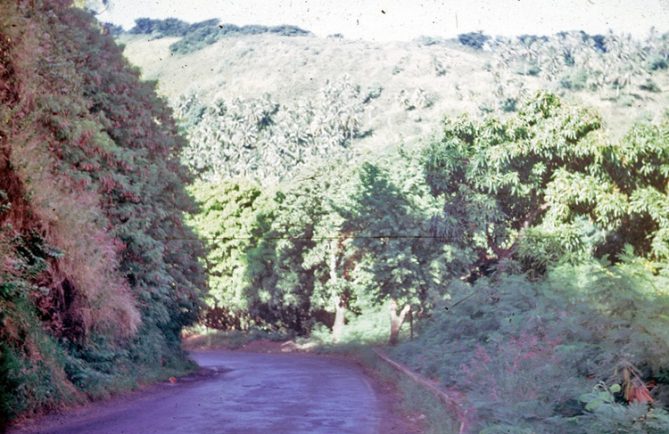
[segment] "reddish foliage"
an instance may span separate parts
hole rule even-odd
[[[623,380],[623,395],[626,401],[632,403],[651,403],[654,401],[650,393],[648,386],[641,380],[639,371],[633,366],[627,362],[623,362],[622,374]]]
[[[116,188],[117,184],[115,180],[113,179],[111,175],[105,175],[100,178],[99,183],[100,181],[100,190],[104,193],[110,193]]]
[[[76,143],[81,148],[85,149],[89,146],[93,134],[92,131],[84,131],[79,137]]]
[[[628,402],[645,403],[651,403],[654,401],[649,392],[649,390],[645,384],[639,383],[630,386],[626,391],[625,395]]]
[[[477,346],[470,363],[461,367],[466,380],[466,384],[472,389],[486,392],[491,401],[515,399],[524,400],[538,398],[542,385],[523,378],[528,364],[539,366],[552,365],[559,362],[554,352],[555,347],[561,342],[557,339],[546,339],[533,332],[523,331],[520,335],[510,338],[505,342],[496,346],[493,355],[481,345]],[[509,384],[500,382],[499,378],[517,378],[520,386],[509,389]]]

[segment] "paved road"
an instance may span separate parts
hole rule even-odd
[[[13,433],[38,433],[61,434],[92,433],[100,434],[197,433],[213,434],[217,433],[324,434],[346,433],[369,434],[380,432],[381,409],[374,390],[360,369],[351,363],[335,359],[294,354],[268,354],[216,351],[192,353],[193,358],[203,367],[211,369],[212,374],[202,378],[161,387],[126,398],[95,404],[84,409],[40,420],[38,427],[26,428]]]

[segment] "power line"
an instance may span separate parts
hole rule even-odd
[[[181,237],[170,237],[162,238],[162,240],[167,241],[179,240],[188,241],[197,241],[201,240],[220,241],[243,240],[254,240],[258,239],[273,240],[332,240],[355,239],[421,239],[446,240],[450,238],[445,236],[423,235],[357,235],[355,236],[327,236],[309,237],[305,236],[301,237],[281,236],[251,237],[252,236],[208,237],[189,238]]]

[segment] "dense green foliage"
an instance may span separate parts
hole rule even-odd
[[[438,227],[453,227],[476,249],[485,275],[498,268],[491,278],[479,279],[473,287],[454,281],[449,286],[441,310],[436,310],[417,342],[405,343],[395,354],[428,375],[439,379],[466,409],[460,416],[469,429],[488,433],[507,432],[667,432],[669,415],[663,408],[667,405],[666,362],[669,352],[666,312],[668,305],[666,272],[668,240],[664,230],[669,201],[668,143],[669,131],[666,117],[661,123],[637,125],[616,145],[608,141],[595,114],[565,106],[552,95],[541,94],[520,109],[518,115],[504,122],[491,118],[476,122],[466,118],[446,122],[443,138],[424,149],[424,173],[433,193],[445,198],[444,216]],[[646,380],[655,387],[649,395]]]
[[[666,361],[669,354],[667,327],[666,234],[669,128],[667,120],[637,125],[617,143],[609,141],[597,112],[566,104],[550,93],[540,93],[520,105],[515,116],[447,119],[441,137],[413,152],[400,151],[389,157],[330,162],[272,190],[235,181],[199,185],[195,191],[205,210],[193,220],[198,231],[215,240],[209,260],[210,280],[218,306],[235,306],[233,317],[243,317],[245,322],[226,322],[224,328],[241,328],[254,325],[275,330],[322,334],[318,321],[332,326],[341,310],[349,322],[343,337],[362,340],[388,315],[378,313],[390,303],[396,323],[406,319],[394,310],[407,306],[419,321],[418,339],[398,346],[394,355],[443,385],[462,405],[461,422],[472,432],[665,432],[668,425]]]
[[[457,39],[460,44],[479,50],[483,48],[486,44],[486,42],[491,38],[488,36],[479,31],[480,32],[471,32],[458,35]]]
[[[67,1],[48,0],[32,2],[4,2],[0,7],[0,252],[0,370],[3,374],[0,386],[2,426],[9,418],[54,407],[64,402],[100,396],[188,366],[180,346],[180,329],[197,319],[206,282],[198,260],[204,248],[183,222],[183,213],[196,211],[184,188],[190,177],[177,158],[184,143],[164,102],[156,96],[153,84],[140,82],[138,72],[127,65],[120,49],[88,13],[70,7]]]
[[[311,35],[311,33],[296,26],[288,25],[273,26],[251,25],[238,26],[233,24],[220,24],[218,19],[214,19],[192,24],[188,24],[177,19],[155,20],[144,18],[137,19],[136,26],[129,32],[139,34],[151,34],[158,37],[173,36],[179,36],[183,38],[170,45],[170,53],[175,54],[187,54],[204,48],[215,43],[220,39],[225,37],[245,35],[276,34],[282,36],[304,36]]]
[[[139,35],[150,35],[155,38],[172,37],[177,37],[181,39],[171,44],[170,49],[171,54],[187,54],[201,49],[216,42],[220,39],[226,37],[246,35],[275,34],[283,36],[303,36],[312,35],[309,31],[290,25],[269,26],[257,25],[249,25],[239,26],[232,24],[221,24],[218,19],[212,19],[190,24],[184,21],[174,18],[160,19],[140,18],[135,20],[135,26],[127,33]]]
[[[351,155],[350,148],[352,140],[365,134],[361,127],[366,104],[377,95],[372,89],[366,93],[351,83],[347,76],[336,82],[329,82],[320,90],[315,98],[296,102],[290,106],[280,106],[267,95],[261,99],[224,101],[220,100],[206,107],[196,95],[191,95],[180,100],[177,106],[176,113],[189,141],[183,153],[183,162],[204,179],[211,181],[232,177],[242,177],[259,181],[263,184],[276,183],[303,167],[318,165],[322,159]]]
[[[218,24],[218,20],[211,20],[204,22],[191,25],[181,20],[174,18],[170,18],[163,20],[144,18],[135,19],[135,26],[128,32],[132,34],[149,34],[158,37],[179,37],[183,36],[190,31],[193,31],[200,27],[205,27]]]
[[[236,181],[195,186],[194,192],[202,206],[202,212],[192,220],[198,232],[213,242],[208,258],[212,305],[227,307],[239,316],[252,318],[251,324],[307,333],[318,320],[332,326],[333,318],[325,313],[339,303],[353,313],[361,314],[363,308],[393,300],[402,304],[414,304],[418,309],[427,308],[444,280],[465,273],[471,254],[455,243],[435,242],[431,229],[433,217],[444,205],[430,195],[425,184],[420,182],[420,168],[415,160],[404,154],[385,162],[366,163],[352,167],[344,177],[332,164],[319,167],[315,172],[274,192],[265,190]],[[404,171],[390,172],[388,168],[398,164],[404,166]],[[240,327],[238,320],[224,326]]]
[[[246,328],[252,325],[278,330],[303,333],[311,328],[311,316],[330,301],[327,286],[327,265],[324,258],[314,254],[316,250],[320,252],[329,248],[329,237],[336,232],[328,230],[332,222],[326,221],[332,213],[331,204],[319,200],[331,194],[341,182],[326,178],[317,180],[313,177],[298,182],[287,191],[268,191],[241,181],[229,181],[219,184],[196,184],[193,191],[203,210],[192,221],[199,234],[212,242],[208,262],[211,306],[220,306],[226,310],[209,309],[212,314],[225,315],[222,319],[209,318],[213,323],[218,322],[221,328]]]
[[[246,286],[245,279],[246,253],[254,239],[253,235],[258,214],[269,208],[270,203],[258,187],[250,183],[230,181],[218,184],[195,184],[192,189],[196,199],[200,204],[202,211],[193,218],[192,223],[202,238],[209,242],[210,248],[206,261],[209,280],[209,290],[207,302],[211,306],[205,324],[221,329],[236,328],[240,329],[248,327],[247,314],[249,306],[244,290]]]
[[[472,245],[478,245],[481,257],[491,253],[498,261],[510,258],[520,249],[529,254],[542,251],[535,244],[547,245],[538,235],[542,230],[548,238],[559,237],[562,251],[558,256],[583,253],[583,249],[595,249],[596,256],[607,255],[614,259],[627,243],[632,245],[638,255],[667,258],[666,214],[669,146],[665,139],[668,133],[666,122],[660,126],[641,125],[636,127],[618,144],[609,144],[603,136],[599,117],[591,111],[575,109],[564,105],[551,94],[543,94],[521,109],[516,117],[504,122],[491,118],[481,122],[462,119],[447,122],[443,138],[425,149],[425,167],[427,180],[434,194],[446,196],[445,224],[456,223]],[[586,232],[595,230],[602,239],[595,245],[586,245]],[[526,257],[530,267],[536,271],[536,258]],[[531,236],[525,236],[531,227]]]

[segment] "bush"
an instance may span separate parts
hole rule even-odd
[[[596,262],[575,266],[566,265],[552,271],[545,281],[532,283],[521,276],[500,276],[496,279],[480,281],[472,287],[455,282],[450,284],[450,296],[428,322],[421,325],[418,340],[400,345],[393,354],[430,377],[439,379],[443,387],[466,397],[463,404],[471,409],[476,427],[483,432],[528,432],[541,433],[564,432],[665,432],[669,427],[669,415],[661,408],[668,402],[657,402],[652,406],[627,403],[623,390],[627,386],[620,366],[636,365],[643,368],[644,382],[653,378],[659,382],[669,356],[669,320],[662,314],[669,308],[668,275],[665,269],[655,269],[646,262],[631,257],[616,266],[607,266]],[[598,384],[608,384],[616,394],[595,405],[592,391],[602,391]],[[660,383],[654,392],[659,393],[669,385]]]
[[[282,25],[276,26],[269,28],[270,33],[278,34],[282,36],[306,36],[311,34],[311,32],[302,29],[296,26],[290,25]]]
[[[639,87],[640,89],[648,92],[657,93],[661,92],[661,89],[652,79],[648,78],[645,83],[641,84]]]
[[[299,36],[306,36],[312,33],[295,26],[285,25],[270,27],[259,25],[246,25],[241,27],[231,24],[219,24],[218,20],[209,20],[190,25],[183,34],[184,37],[170,46],[170,52],[174,54],[185,54],[196,51],[213,44],[222,38],[233,36],[244,36],[264,34],[270,33],[288,37]]]
[[[106,33],[113,37],[115,37],[119,36],[124,33],[124,31],[123,27],[110,23],[103,23],[102,25]]]
[[[587,89],[588,85],[588,73],[583,67],[571,72],[566,75],[560,80],[560,84],[562,88],[575,91],[579,91]]]
[[[219,26],[217,21],[215,22],[207,22],[190,31],[180,40],[170,45],[170,52],[173,54],[185,54],[196,51],[214,43],[222,36],[230,32],[238,30],[239,27],[227,24]]]
[[[185,35],[190,29],[190,25],[184,21],[174,18],[168,18],[163,20],[146,18],[138,18],[135,22],[135,26],[128,32],[132,34],[152,34],[158,37],[168,37],[170,36],[177,37]]]
[[[517,110],[517,106],[518,102],[516,98],[507,98],[503,100],[501,104],[501,108],[503,112],[514,112]]]
[[[534,63],[521,62],[519,66],[515,68],[515,72],[520,75],[535,76],[535,77],[540,75],[542,70],[540,66]]]
[[[669,62],[666,57],[656,55],[656,56],[651,57],[648,61],[648,69],[651,71],[658,71],[667,69],[669,66]]]
[[[483,48],[490,37],[484,34],[480,31],[476,32],[471,32],[458,35],[458,40],[462,45],[470,47],[479,50]]]

